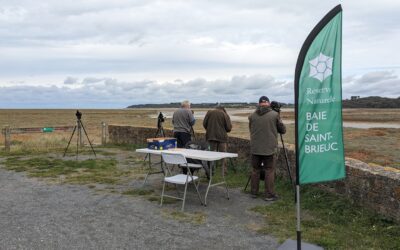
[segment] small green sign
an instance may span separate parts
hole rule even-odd
[[[42,132],[46,133],[51,132],[55,131],[53,130],[55,129],[50,127],[46,127],[42,129]]]

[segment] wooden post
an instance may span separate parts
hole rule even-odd
[[[107,142],[107,126],[105,122],[100,123],[102,124],[102,145],[105,145]]]
[[[5,150],[6,152],[10,152],[11,142],[11,130],[9,126],[7,126],[9,125],[5,126],[4,130],[5,146]]]

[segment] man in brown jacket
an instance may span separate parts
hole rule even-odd
[[[275,169],[276,161],[276,155],[278,143],[278,133],[283,134],[286,132],[285,126],[281,121],[279,113],[275,111],[270,107],[269,97],[263,96],[259,100],[259,104],[257,107],[256,111],[249,116],[250,142],[253,168],[251,178],[251,193],[253,198],[256,198],[259,190],[260,170],[265,171],[265,201],[273,201],[279,199],[274,190]]]
[[[226,152],[227,150],[227,143],[228,137],[227,133],[231,131],[232,127],[231,121],[229,116],[223,106],[218,105],[215,109],[208,111],[203,121],[203,126],[206,130],[206,138],[210,145],[210,149],[213,151]],[[226,174],[227,170],[226,164],[226,160],[224,158],[222,161],[223,172]]]

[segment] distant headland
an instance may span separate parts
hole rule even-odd
[[[353,96],[349,99],[345,99],[342,103],[344,108],[400,108],[400,97],[396,98],[390,98],[377,96],[363,97]],[[191,106],[193,108],[212,108],[219,104],[227,108],[254,108],[258,103],[242,102],[222,102],[220,103],[192,103]],[[131,105],[126,108],[176,108],[180,107],[180,102],[171,102],[173,103],[153,104],[143,104]],[[293,108],[295,104],[285,103],[281,103],[283,108]]]

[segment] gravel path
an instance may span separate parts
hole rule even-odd
[[[99,193],[85,186],[49,184],[43,181],[27,177],[23,174],[5,170],[0,167],[0,249],[276,249],[278,245],[275,239],[269,236],[261,234],[247,228],[248,224],[257,227],[264,219],[259,215],[247,210],[259,204],[266,204],[262,200],[250,198],[239,190],[231,190],[231,200],[225,199],[223,189],[219,187],[211,189],[207,207],[201,206],[195,196],[189,196],[186,204],[185,211],[198,211],[206,214],[206,222],[200,225],[171,219],[165,217],[165,211],[179,211],[180,203],[164,205],[161,209],[157,203],[148,201],[142,198],[110,193]],[[150,183],[159,180],[151,176]]]

